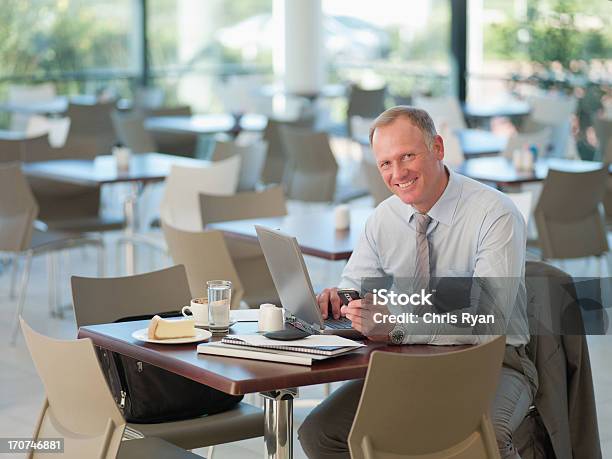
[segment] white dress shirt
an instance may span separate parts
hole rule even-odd
[[[510,199],[501,192],[449,170],[449,179],[446,189],[428,213],[432,220],[427,231],[430,248],[431,277],[470,277],[485,278],[492,283],[497,277],[505,287],[499,290],[495,302],[506,322],[504,330],[511,330],[512,334],[507,334],[507,343],[516,346],[527,343],[529,339],[526,310],[525,271],[526,227],[523,217]],[[365,230],[342,274],[341,287],[361,290],[363,278],[371,278],[391,276],[395,279],[414,277],[416,269],[416,252],[415,209],[394,195],[379,204],[366,223]],[[475,344],[490,340],[490,336],[470,335],[463,331],[455,336],[451,325],[420,325],[408,324],[403,327],[406,333],[404,343],[449,344]]]

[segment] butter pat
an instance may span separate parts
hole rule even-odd
[[[148,338],[160,340],[166,339],[195,337],[195,319],[166,320],[157,315],[152,318],[148,328]]]

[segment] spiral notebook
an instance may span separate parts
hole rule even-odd
[[[235,336],[227,336],[222,339],[222,343],[237,346],[253,349],[265,350],[267,349],[274,350],[295,352],[300,353],[318,355],[331,357],[351,351],[363,346],[363,344],[342,338],[347,342],[342,345],[334,345],[306,346],[278,344],[267,344],[270,343],[276,343],[272,340],[264,340],[265,344],[259,344],[259,339],[256,344]]]

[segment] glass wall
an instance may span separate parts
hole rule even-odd
[[[597,141],[592,121],[603,112],[605,104],[611,102],[612,62],[612,5],[609,1],[589,0],[470,0],[468,9],[469,41],[469,69],[470,73],[468,95],[472,102],[484,101],[502,97],[509,93],[521,96],[543,91],[552,91],[575,96],[579,101],[572,127],[579,156],[585,159],[598,158]]]
[[[221,0],[148,0],[148,41],[150,53],[150,61],[154,83],[164,88],[171,103],[188,103],[196,110],[210,111],[220,108],[220,102],[215,95],[215,86],[228,75],[239,73],[257,73],[270,74],[272,63],[272,43],[269,39],[272,25],[272,0],[253,0],[243,1]]]
[[[325,15],[325,29],[331,81],[347,80],[359,82],[366,86],[386,82],[392,94],[406,98],[416,92],[430,94],[444,94],[450,90],[449,74],[450,70],[450,2],[446,0],[427,0],[404,3],[405,7],[399,8],[396,0],[379,0],[375,2],[356,2],[349,0],[323,0],[322,4]]]
[[[30,83],[38,79],[55,79],[58,93],[92,93],[104,87],[111,80],[120,92],[125,91],[127,86],[123,77],[134,75],[136,70],[134,55],[135,50],[133,29],[134,1],[128,0],[3,0],[0,18],[0,97],[4,97],[9,83]]]

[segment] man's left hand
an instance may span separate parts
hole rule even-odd
[[[390,313],[387,307],[379,305],[374,305],[372,300],[373,298],[371,294],[367,294],[365,298],[351,301],[347,306],[342,306],[341,311],[352,323],[352,327],[373,341],[384,342],[389,342],[389,334],[394,327],[394,325],[387,322],[381,322],[382,318],[387,317]]]

